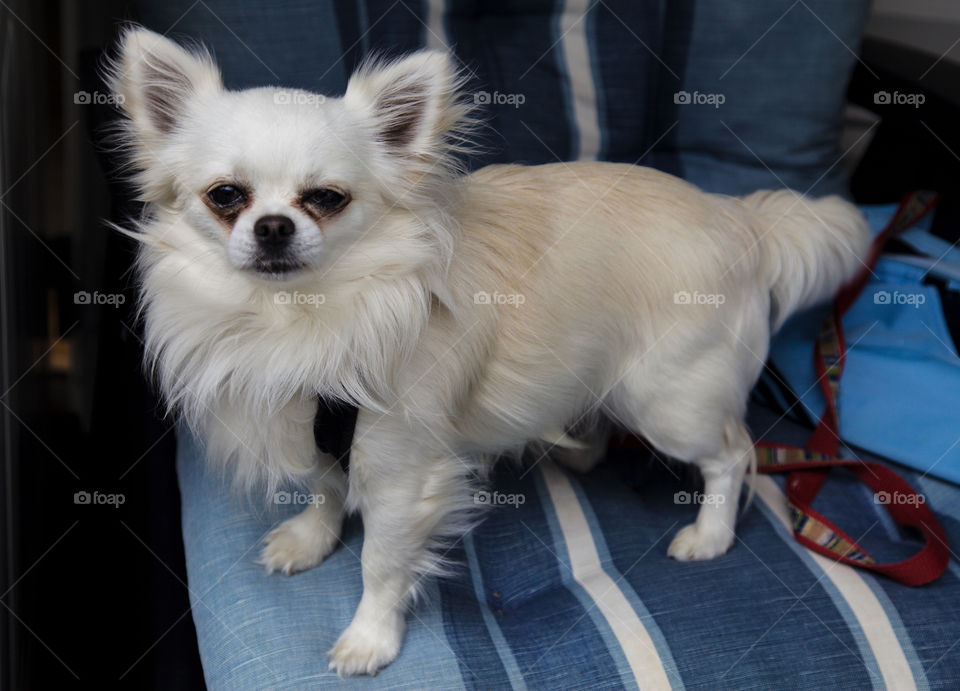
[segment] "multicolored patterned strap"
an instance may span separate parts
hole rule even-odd
[[[812,550],[848,564],[881,573],[907,585],[922,585],[938,578],[948,568],[949,550],[945,533],[934,515],[917,492],[892,469],[879,463],[837,458],[840,443],[837,404],[846,353],[842,319],[867,284],[884,245],[889,238],[911,227],[937,204],[938,194],[919,191],[907,195],[890,222],[874,241],[862,270],[839,291],[830,314],[822,326],[814,351],[814,362],[819,384],[826,400],[826,407],[805,448],[760,442],[755,443],[759,471],[765,473],[789,472],[786,494],[793,517],[794,534],[797,541]],[[873,489],[877,498],[898,524],[916,528],[924,535],[925,545],[917,554],[900,562],[880,564],[862,547],[828,519],[810,507],[833,467],[844,467]]]
[[[859,273],[838,291],[831,313],[821,326],[820,334],[814,348],[814,363],[819,385],[826,401],[825,409],[807,447],[831,456],[836,456],[838,452],[839,434],[837,404],[839,397],[839,383],[845,363],[846,346],[842,324],[842,318],[858,298],[868,283],[884,246],[890,238],[912,227],[935,207],[940,195],[930,191],[915,191],[906,196],[885,228],[874,240]]]

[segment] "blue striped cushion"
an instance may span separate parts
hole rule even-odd
[[[269,510],[230,498],[224,484],[208,473],[189,434],[180,434],[178,462],[191,601],[207,683],[211,689],[312,688],[343,685],[370,688],[783,688],[953,688],[960,674],[960,622],[954,613],[960,602],[960,567],[955,560],[941,580],[922,588],[911,588],[825,560],[798,546],[786,524],[782,491],[774,479],[760,477],[758,497],[739,523],[738,540],[729,554],[707,563],[680,563],[666,558],[666,545],[680,526],[694,519],[695,507],[674,502],[674,493],[698,488],[691,472],[622,450],[588,476],[575,476],[542,461],[529,473],[504,468],[497,474],[494,490],[524,497],[522,505],[492,508],[479,528],[448,553],[462,567],[454,578],[429,583],[427,598],[409,616],[409,633],[399,659],[375,677],[343,682],[327,671],[324,654],[350,620],[361,593],[359,556],[363,531],[358,519],[348,520],[342,544],[321,567],[290,578],[267,574],[255,562],[264,533],[295,510],[287,505]],[[917,548],[913,538],[899,534],[866,488],[838,471],[815,504],[882,558],[897,558]],[[955,545],[960,538],[960,488],[905,471],[908,480],[926,494]],[[767,438],[797,443],[806,433],[759,409],[750,423],[758,434],[773,427]]]

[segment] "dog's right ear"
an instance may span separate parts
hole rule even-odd
[[[136,25],[125,30],[121,37],[119,55],[108,67],[107,82],[117,102],[130,120],[134,144],[147,149],[161,145],[164,138],[177,129],[188,99],[221,91],[223,87],[219,72],[208,53],[201,50],[190,52],[161,35]]]

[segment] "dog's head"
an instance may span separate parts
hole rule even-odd
[[[259,280],[283,281],[327,270],[369,236],[393,232],[392,239],[381,237],[380,250],[402,258],[411,248],[389,247],[390,241],[449,244],[430,217],[432,208],[441,208],[469,118],[468,108],[458,97],[459,76],[451,59],[444,53],[423,51],[393,62],[370,62],[353,75],[343,98],[329,98],[299,90],[268,88],[226,91],[211,56],[203,50],[189,51],[156,33],[132,27],[123,34],[118,59],[110,66],[108,79],[127,118],[121,135],[141,198],[190,227],[209,250],[222,252],[233,268]],[[397,226],[419,225],[427,227],[398,236]]]

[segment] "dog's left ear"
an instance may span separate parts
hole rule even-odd
[[[377,141],[385,147],[389,153],[404,156],[436,156],[451,144],[449,138],[463,126],[468,110],[459,99],[459,90],[462,80],[451,57],[445,52],[424,50],[392,62],[372,62],[361,67],[350,79],[344,99],[348,108],[361,112],[371,119]]]

